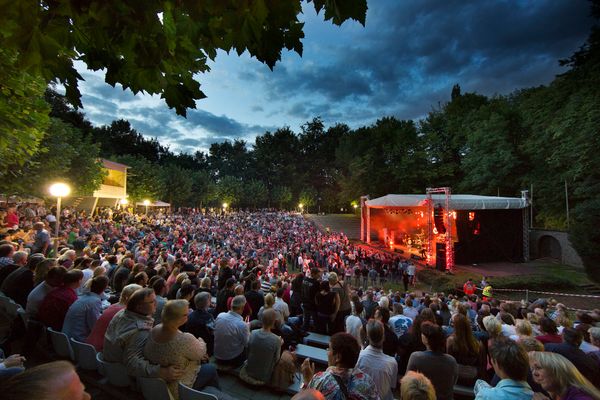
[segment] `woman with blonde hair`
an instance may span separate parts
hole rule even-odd
[[[262,316],[264,312],[265,311],[272,308],[275,302],[275,298],[272,293],[268,293],[264,298],[265,302],[263,308],[262,306],[258,312],[258,318],[261,322],[262,320]],[[284,321],[283,317],[278,311],[277,313],[277,320],[276,327],[282,326],[280,325],[284,323]]]
[[[430,380],[422,374],[414,371],[408,371],[401,380],[401,400],[436,400],[436,395],[435,390]]]
[[[200,390],[207,386],[219,387],[218,375],[214,364],[200,364],[209,360],[205,342],[200,338],[196,338],[191,334],[182,332],[178,329],[188,321],[189,303],[185,300],[169,300],[164,306],[161,318],[162,322],[152,329],[143,351],[144,357],[154,364],[158,364],[162,366],[177,365],[185,371],[180,381],[185,385]],[[175,399],[178,399],[178,381],[167,382],[169,390]]]
[[[550,400],[600,400],[600,391],[582,375],[570,361],[560,354],[549,352],[538,352],[534,351],[529,353],[530,365],[534,381],[542,386],[542,387],[550,396]]]
[[[522,319],[517,319],[515,325],[515,330],[516,334],[510,336],[510,339],[514,340],[518,342],[524,338],[528,337],[532,337],[533,331],[532,325],[528,320]]]

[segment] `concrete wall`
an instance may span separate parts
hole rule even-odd
[[[581,259],[569,241],[568,232],[536,229],[530,231],[530,251],[531,259],[544,258],[553,258],[564,264],[583,268],[583,264]]]

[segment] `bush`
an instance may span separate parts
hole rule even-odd
[[[598,230],[598,221],[600,221],[600,199],[595,199],[581,203],[575,208],[573,214],[573,222],[569,236],[570,241],[582,260],[586,271],[589,278],[595,282],[600,283],[600,246],[597,244],[600,243],[600,230]]]
[[[432,269],[417,270],[417,278],[419,282],[423,283],[432,287],[433,291],[442,292],[450,292],[456,290],[456,285],[451,276],[439,271]]]

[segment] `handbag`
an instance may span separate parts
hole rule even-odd
[[[294,377],[296,372],[295,355],[290,352],[286,350],[282,352],[279,360],[275,366],[272,374],[271,381],[271,386],[277,389],[286,390],[294,381]]]

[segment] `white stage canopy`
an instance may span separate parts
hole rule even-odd
[[[170,203],[168,203],[158,200],[159,201],[152,202],[147,205],[150,207],[170,207]],[[146,205],[142,202],[137,202],[136,205],[139,206],[144,206]]]
[[[450,210],[479,210],[502,209],[521,209],[528,206],[526,198],[499,197],[491,196],[484,196],[464,194],[452,194],[450,198]],[[397,207],[401,208],[416,207],[423,207],[426,205],[427,195],[423,194],[387,194],[389,195],[365,201],[368,208],[386,208]],[[433,194],[432,198],[435,205],[445,206],[445,194]]]

